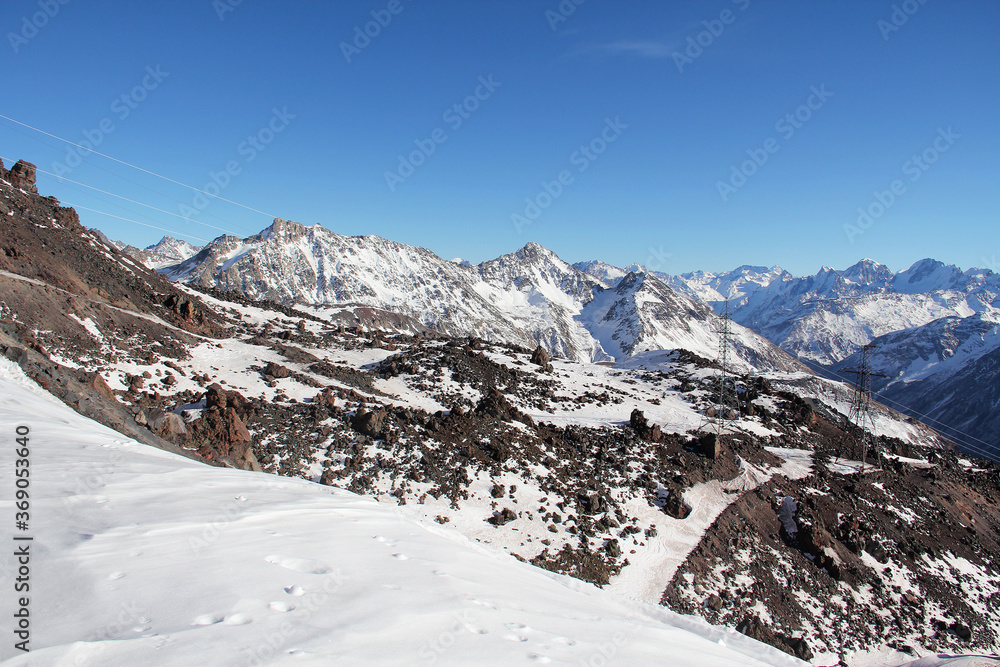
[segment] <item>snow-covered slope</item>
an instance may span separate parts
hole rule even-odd
[[[504,341],[527,347],[541,345],[554,355],[585,362],[620,360],[638,351],[684,348],[711,359],[717,355],[719,342],[712,310],[674,291],[650,274],[629,272],[628,276],[646,276],[617,281],[614,288],[607,287],[614,274],[598,279],[572,266],[538,244],[530,243],[516,252],[471,267],[444,260],[429,251],[372,236],[344,237],[317,225],[309,227],[279,219],[270,227],[251,238],[220,237],[191,259],[162,271],[172,280],[242,292],[253,298],[304,304],[314,307],[348,303],[359,303],[412,317],[426,326],[451,335],[474,336],[491,341]],[[790,369],[795,363],[755,333],[740,330],[741,347],[755,351],[740,357],[762,370]]]
[[[5,641],[2,656],[5,665],[93,665],[566,664],[661,664],[667,655],[672,665],[790,665],[804,663],[740,634],[655,606],[628,600],[573,579],[543,571],[466,539],[454,531],[409,520],[389,507],[347,492],[292,479],[206,466],[139,444],[77,415],[24,377],[16,366],[0,357],[0,424],[7,434],[20,424],[30,428],[32,507],[29,528],[19,536],[30,537],[30,653],[21,653]],[[2,570],[3,588],[11,591],[14,560],[7,549]],[[2,488],[13,489],[13,465],[0,468]],[[12,638],[12,615],[4,613],[2,633]]]

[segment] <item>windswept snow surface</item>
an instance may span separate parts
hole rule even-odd
[[[800,665],[804,663],[739,634],[659,607],[622,598],[580,581],[535,568],[445,528],[409,520],[392,507],[343,491],[292,479],[207,466],[140,444],[74,413],[31,382],[11,363],[0,357],[0,430],[13,435],[18,424],[30,427],[31,528],[20,536],[31,536],[31,653],[15,651],[12,639],[14,558],[5,547],[2,567],[3,602],[0,657],[8,665],[120,665],[543,664]],[[8,447],[0,474],[6,531],[12,526],[13,454]]]

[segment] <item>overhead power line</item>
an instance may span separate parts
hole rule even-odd
[[[79,205],[68,202],[61,202],[75,209],[80,209],[103,215],[157,230],[169,233],[174,235],[192,239],[208,243],[211,239],[206,239],[181,232],[141,222]]]
[[[45,131],[4,115],[0,114],[0,118],[4,119],[55,139],[129,167],[194,191],[272,218],[278,217],[257,209],[208,192],[127,162],[98,151],[81,145]]]
[[[238,236],[236,232],[188,218],[182,215],[170,212],[135,200],[110,192],[55,174],[36,168],[38,172],[102,193],[135,204],[190,222],[214,229],[231,235]],[[1,156],[0,159],[6,159]]]
[[[955,434],[984,445],[987,449],[978,446],[946,432],[946,437],[956,441],[971,452],[991,459],[996,457],[998,453],[996,446],[933,418],[910,407],[876,392],[875,396],[879,402],[891,403],[901,410],[920,418],[925,423],[937,425],[936,430],[950,431]],[[850,380],[836,371],[817,366],[813,368],[830,379],[839,382],[850,383]]]

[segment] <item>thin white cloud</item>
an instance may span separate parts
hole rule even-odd
[[[634,40],[624,39],[598,46],[599,50],[614,54],[621,54],[653,59],[670,58],[676,50],[675,46],[667,43],[647,40]]]

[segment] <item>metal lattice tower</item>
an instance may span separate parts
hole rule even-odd
[[[872,408],[871,377],[888,377],[887,375],[873,372],[871,366],[871,353],[875,348],[875,344],[869,343],[861,348],[861,358],[858,366],[842,370],[841,372],[855,374],[856,378],[850,411],[848,419],[852,433],[855,450],[860,446],[862,457],[862,473],[866,467],[868,446],[876,442],[874,416]]]
[[[717,375],[718,384],[714,404],[715,414],[711,420],[718,435],[722,435],[725,424],[731,420],[730,416],[739,414],[735,385],[735,376],[729,369],[730,357],[730,349],[732,345],[732,332],[728,298],[722,316],[717,320],[715,330],[719,337],[719,371]]]

